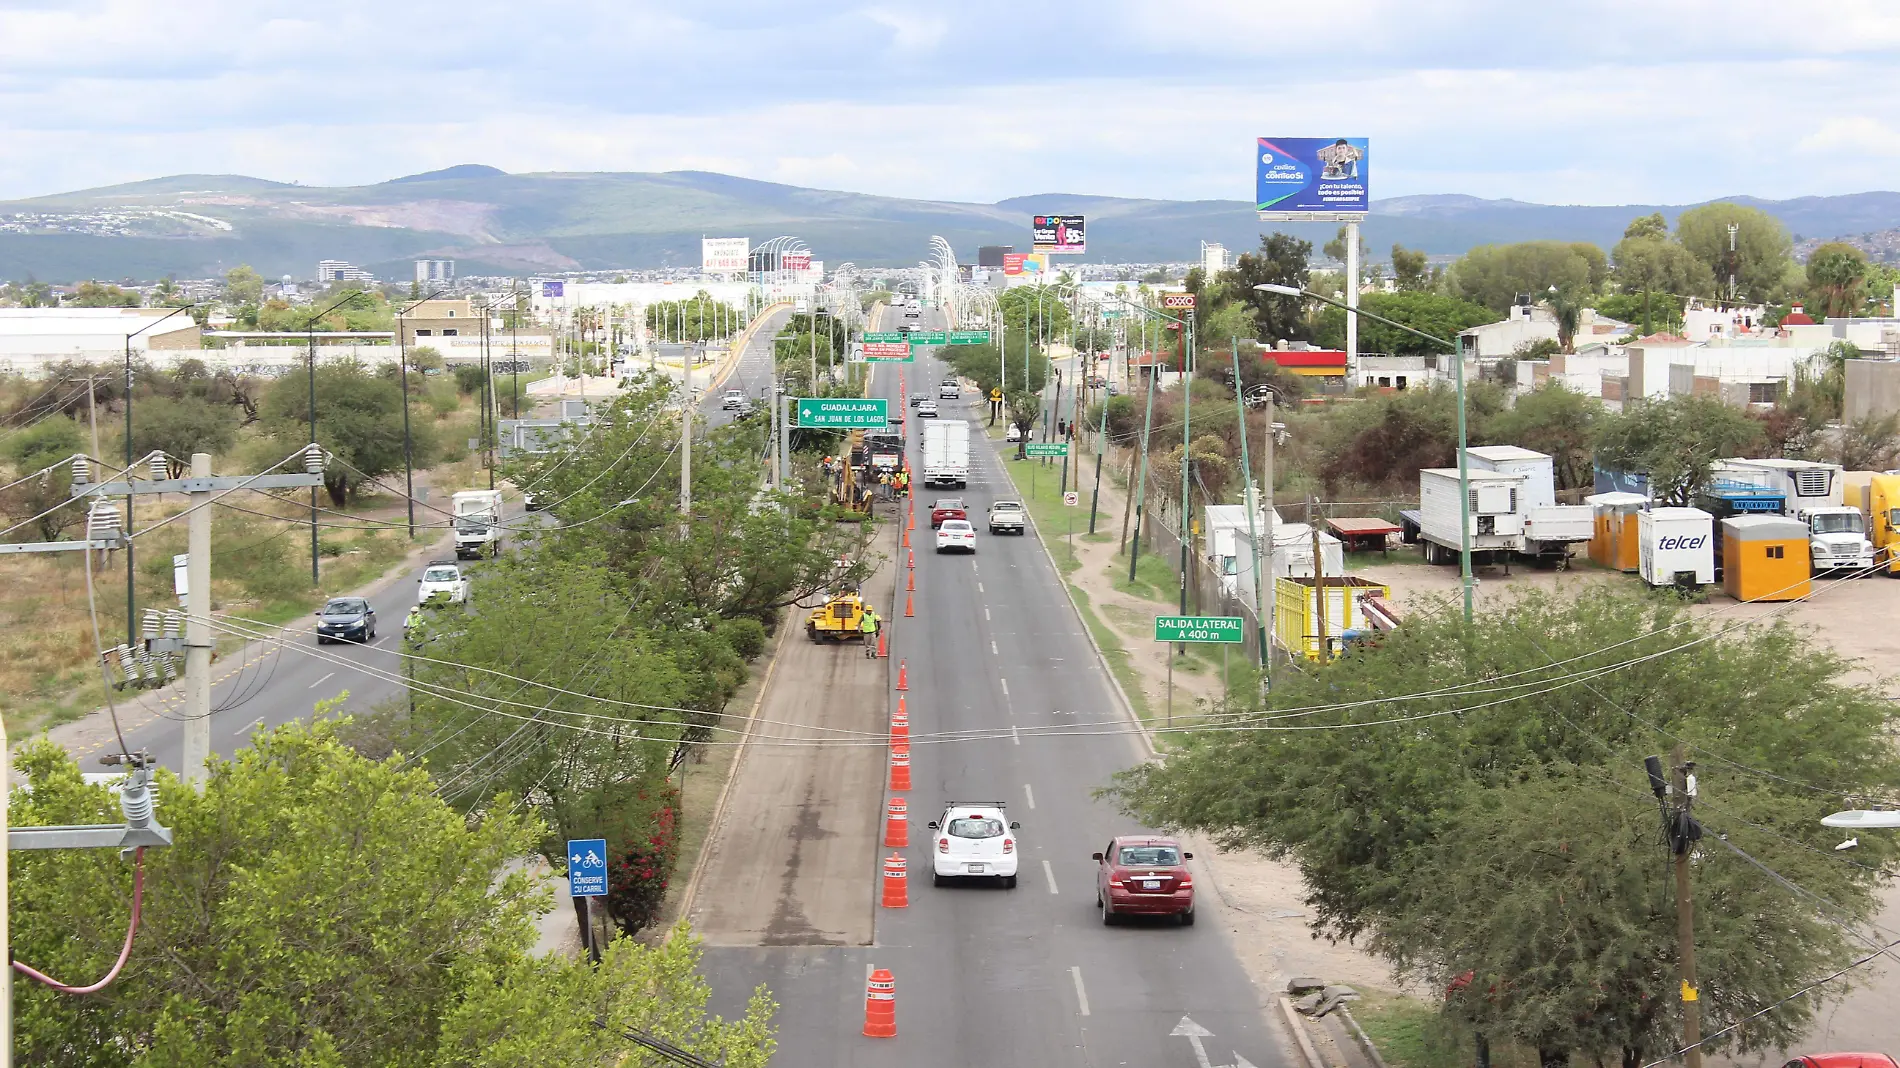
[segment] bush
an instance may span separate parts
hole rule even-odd
[[[678,857],[677,819],[679,810],[679,793],[669,784],[664,787],[657,807],[652,813],[650,828],[644,840],[630,843],[620,853],[609,875],[608,913],[625,935],[631,936],[658,920]],[[648,794],[641,793],[641,803],[648,802]]]
[[[465,395],[475,395],[481,390],[484,377],[482,366],[473,364],[463,364],[453,367],[453,373],[458,391]]]
[[[766,628],[760,620],[749,618],[740,618],[722,621],[715,632],[735,654],[748,661],[753,660],[764,650],[766,639]]]

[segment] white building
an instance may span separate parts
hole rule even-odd
[[[352,281],[373,282],[374,278],[369,272],[346,261],[338,260],[320,260],[317,266],[317,282],[322,283],[330,283],[342,281]]]
[[[1234,265],[1224,245],[1202,241],[1201,246],[1201,264],[1205,278],[1210,280],[1223,271]]]
[[[455,279],[456,271],[454,259],[416,259],[414,263],[414,281],[418,283],[451,282]]]
[[[1523,347],[1542,341],[1559,341],[1556,318],[1548,308],[1540,305],[1528,306],[1518,305],[1512,307],[1504,320],[1463,330],[1459,336],[1460,350],[1466,357],[1486,361],[1509,358]],[[1581,314],[1572,346],[1580,346],[1593,341],[1606,341],[1630,334],[1631,325],[1598,314],[1594,309],[1585,308]]]
[[[188,313],[171,314],[174,309],[120,308],[60,308],[0,308],[0,369],[37,378],[48,364],[69,361],[122,362],[128,348],[135,353],[178,350],[196,352],[200,346],[200,329]]]

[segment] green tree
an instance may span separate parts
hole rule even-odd
[[[1429,265],[1427,254],[1422,250],[1408,250],[1396,242],[1391,249],[1392,264],[1395,282],[1400,291],[1421,291],[1430,289],[1435,280],[1435,275]]]
[[[1620,412],[1603,415],[1597,420],[1595,462],[1608,469],[1647,476],[1651,497],[1669,505],[1689,505],[1709,478],[1716,459],[1748,455],[1765,440],[1762,423],[1741,410],[1704,395],[1680,395],[1661,400],[1628,400]]]
[[[366,365],[352,359],[319,364],[315,379],[318,442],[335,457],[325,470],[325,486],[334,507],[342,507],[367,479],[403,469],[404,455],[403,399],[399,384],[374,374]],[[265,394],[259,413],[263,433],[288,451],[309,442],[309,382],[303,373],[277,378]],[[435,441],[428,421],[411,421],[416,463],[423,466],[434,452]]]
[[[264,281],[261,275],[247,264],[229,269],[225,274],[224,301],[227,307],[234,308],[244,305],[257,305],[262,303],[263,297]]]
[[[1846,317],[1859,314],[1865,302],[1868,263],[1866,255],[1860,248],[1841,242],[1830,242],[1820,246],[1810,255],[1806,267],[1808,309],[1827,318]]]
[[[85,508],[70,499],[71,469],[69,464],[47,474],[44,478],[27,480],[0,492],[0,512],[9,518],[8,526],[38,516],[33,523],[9,536],[11,540],[58,541],[63,533],[84,520]],[[0,440],[0,455],[10,464],[14,473],[7,482],[64,460],[83,450],[80,425],[64,415],[49,412],[23,429],[15,430]]]
[[[1669,231],[1668,223],[1662,213],[1656,212],[1649,215],[1635,218],[1627,226],[1623,236],[1624,240],[1661,239],[1667,238]]]
[[[1846,422],[1839,430],[1839,450],[1837,460],[1845,469],[1863,471],[1886,471],[1900,465],[1900,412],[1883,415],[1872,415]]]
[[[1308,280],[1312,243],[1277,231],[1262,237],[1259,250],[1239,255],[1234,267],[1221,274],[1222,286],[1253,311],[1254,329],[1249,336],[1271,344],[1280,340],[1303,341],[1312,337],[1302,300],[1259,291],[1253,286],[1270,283],[1305,288]]]
[[[1487,308],[1460,299],[1429,292],[1408,291],[1395,293],[1368,293],[1361,297],[1360,307],[1367,312],[1389,318],[1431,336],[1455,343],[1462,330],[1496,321],[1498,317]],[[1446,355],[1447,348],[1371,319],[1360,319],[1359,351],[1403,355]],[[1314,340],[1324,348],[1344,349],[1346,310],[1328,305],[1320,314]]]
[[[1326,259],[1338,264],[1344,265],[1347,259],[1348,245],[1348,227],[1341,225],[1333,238],[1322,247],[1322,253]],[[1369,249],[1365,242],[1362,233],[1358,251],[1359,264],[1366,265],[1369,258]]]
[[[119,286],[89,281],[81,283],[72,295],[62,302],[68,306],[88,308],[111,307],[138,307],[142,303],[138,292],[123,290]]]
[[[1733,853],[1730,844],[1835,905],[1849,926],[1874,913],[1876,876],[1896,845],[1884,838],[1865,866],[1835,863],[1820,817],[1856,796],[1887,796],[1900,782],[1900,755],[1883,743],[1897,715],[1878,691],[1840,681],[1851,665],[1786,624],[1724,631],[1646,597],[1599,588],[1527,594],[1483,611],[1471,626],[1454,610],[1419,613],[1382,642],[1320,669],[1278,676],[1269,708],[1237,729],[1189,733],[1162,759],[1118,775],[1110,794],[1140,822],[1208,834],[1222,849],[1253,849],[1298,865],[1318,934],[1360,940],[1408,980],[1439,991],[1468,974],[1467,991],[1440,1010],[1450,1019],[1538,1050],[1543,1065],[1608,1059],[1639,1065],[1676,1047],[1674,928],[1656,805],[1645,780],[1643,758],[1682,740],[1701,766],[1697,814],[1709,828],[1696,856],[1697,954],[1703,973],[1704,1034],[1712,1035],[1769,1005],[1775,1009],[1711,1044],[1713,1049],[1772,1049],[1796,1040],[1816,1014],[1817,1000],[1782,998],[1859,950],[1815,908]]]
[[[408,353],[409,366],[414,370],[425,372],[442,370],[445,365],[444,357],[436,347],[424,345],[410,349]]]
[[[1788,291],[1789,271],[1795,266],[1792,257],[1792,239],[1780,221],[1758,208],[1726,202],[1717,202],[1686,210],[1677,220],[1677,236],[1682,245],[1710,270],[1718,293],[1726,294],[1731,275],[1735,280],[1737,300],[1764,303],[1780,303]],[[1735,252],[1730,253],[1729,225],[1735,225]]]
[[[1457,398],[1452,389],[1439,386],[1377,396],[1339,412],[1324,423],[1319,435],[1317,473],[1329,496],[1338,496],[1348,487],[1416,489],[1418,470],[1455,464]],[[1483,440],[1485,422],[1502,408],[1502,392],[1487,383],[1467,384],[1468,433],[1473,440]]]
[[[189,470],[190,456],[196,452],[219,454],[231,448],[237,436],[239,413],[235,407],[188,395],[180,397],[153,396],[133,405],[132,453],[142,456],[158,449],[166,454],[174,477],[182,477]]]
[[[1612,253],[1615,264],[1613,279],[1623,294],[1642,297],[1641,302],[1626,302],[1617,306],[1622,315],[1599,303],[1598,310],[1614,317],[1641,324],[1643,335],[1654,333],[1659,319],[1667,326],[1680,323],[1684,297],[1713,295],[1714,280],[1707,267],[1679,243],[1657,236],[1628,236],[1616,245]],[[1638,308],[1642,309],[1640,316],[1632,313]]]
[[[1591,243],[1539,240],[1507,245],[1482,245],[1470,250],[1454,264],[1451,272],[1455,291],[1465,300],[1487,307],[1502,316],[1521,295],[1536,300],[1554,285],[1594,293],[1608,276],[1607,260],[1601,249]]]
[[[1603,415],[1603,405],[1596,398],[1585,396],[1554,381],[1519,394],[1511,407],[1500,412],[1485,425],[1484,442],[1516,445],[1552,456],[1556,489],[1573,490],[1594,485],[1593,459],[1596,421]]]

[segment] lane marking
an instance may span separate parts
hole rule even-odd
[[[265,723],[265,717],[260,716],[240,730],[240,736],[254,731],[263,727]]]
[[[1007,698],[1009,692],[1006,678],[999,677],[999,681],[1003,693]]]
[[[316,688],[332,677],[337,673],[333,671],[323,676],[308,686],[307,688]]]
[[[1014,724],[1011,728],[1012,737],[1014,744],[1020,746],[1021,741],[1018,729]]]
[[[1078,1000],[1079,1012],[1081,1016],[1089,1016],[1090,1012],[1081,972],[1079,966],[1074,966],[1070,968]]]
[[[993,638],[990,643],[992,647],[992,655],[995,656],[1000,655],[998,649],[996,641]]]
[[[1053,873],[1052,867],[1049,860],[1045,859],[1041,862],[1044,870],[1049,892],[1053,895],[1057,894],[1058,890]]]
[[[982,583],[978,581],[977,587],[979,594],[983,594],[985,591]]]
[[[990,621],[991,619],[990,609],[985,605],[984,612],[986,621]]]
[[[1036,803],[1034,798],[1032,786],[1026,783],[1024,786],[1028,807],[1032,810],[1036,808]]]

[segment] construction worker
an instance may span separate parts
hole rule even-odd
[[[414,605],[409,609],[403,624],[405,638],[413,644],[421,641],[421,631],[424,621],[421,605]]]
[[[875,658],[877,654],[877,636],[881,622],[874,609],[868,604],[863,607],[861,615],[860,626],[865,655],[868,658]]]
[[[889,472],[880,470],[878,480],[879,489],[878,496],[880,500],[889,500],[891,496],[891,476]]]
[[[900,469],[896,475],[896,488],[898,496],[907,496],[910,483],[910,475],[907,469]]]

